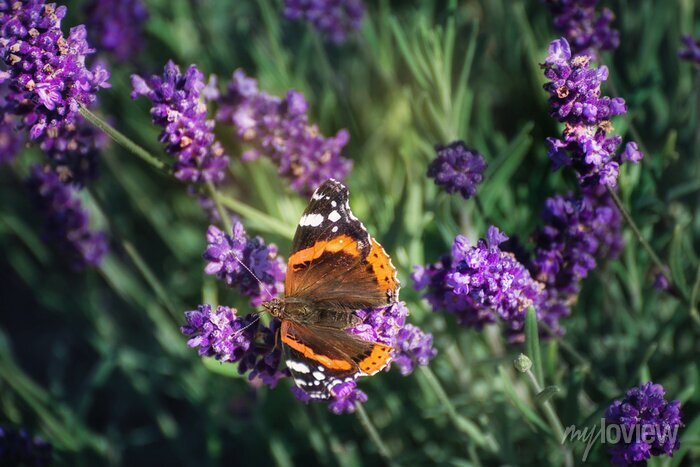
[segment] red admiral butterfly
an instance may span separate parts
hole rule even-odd
[[[397,301],[400,285],[390,258],[379,243],[372,238],[364,226],[352,213],[349,206],[349,193],[344,185],[332,179],[325,182],[316,190],[301,218],[293,240],[292,253],[288,261],[284,298],[271,300],[262,304],[271,314],[281,320],[280,334],[287,365],[297,385],[313,399],[325,399],[333,396],[332,389],[336,384],[362,376],[374,374],[386,367],[391,358],[392,348],[384,344],[366,341],[345,331],[360,321],[353,312],[359,309],[383,307]]]

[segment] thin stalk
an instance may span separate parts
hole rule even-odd
[[[124,249],[132,261],[156,295],[173,317],[177,324],[182,316],[177,310],[175,306],[169,297],[164,286],[150,268],[135,247],[128,241],[125,240],[121,242]]]
[[[219,193],[215,193],[215,200],[218,199],[223,206],[250,220],[256,221],[263,225],[269,230],[289,239],[293,238],[295,230],[280,222],[280,220],[272,217],[234,198]]]
[[[616,192],[608,186],[605,187],[612,198],[616,206],[625,219],[644,249],[645,249],[660,272],[660,273],[664,275],[671,285],[669,292],[671,293],[679,299],[687,303],[688,299],[681,293],[679,288],[675,284],[670,274],[668,273],[669,269],[658,256],[648,241],[645,239],[636,223],[628,211],[623,204]]]
[[[394,459],[392,458],[391,453],[379,434],[376,428],[371,421],[360,402],[355,403],[356,412],[361,424],[370,438],[376,446],[381,457],[390,465],[397,465]]]
[[[428,366],[419,366],[420,369],[424,376],[445,409],[450,420],[457,429],[468,436],[469,440],[482,447],[487,447],[493,451],[494,446],[490,445],[489,440],[482,435],[480,429],[474,422],[459,414],[447,395],[439,380]]]
[[[108,123],[82,105],[79,110],[82,116],[109,136],[116,142],[144,161],[158,170],[168,174],[169,172],[167,164],[149,153],[149,152],[134,142],[126,136],[117,130]]]
[[[549,400],[547,400],[541,403],[545,415],[558,440],[563,443],[565,441],[565,434],[563,426]],[[573,467],[574,464],[572,452],[563,444],[561,446],[564,456],[564,462],[567,467]],[[530,368],[526,372],[530,379],[531,383],[537,394],[542,393],[542,388],[538,382],[536,377]]]
[[[232,227],[231,220],[222,204],[215,186],[211,181],[207,181],[206,185],[208,193],[213,200],[220,217],[225,230],[228,234],[232,234]]]

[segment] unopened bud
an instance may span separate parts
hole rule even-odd
[[[529,371],[532,366],[532,362],[529,357],[521,353],[513,362],[515,369],[523,373]]]

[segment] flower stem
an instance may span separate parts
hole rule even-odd
[[[493,442],[482,435],[481,431],[475,423],[463,416],[459,414],[447,395],[444,389],[435,375],[428,366],[421,366],[419,367],[427,381],[437,396],[443,406],[446,410],[448,416],[455,427],[460,431],[468,436],[470,440],[482,447],[487,447],[492,450],[494,450]]]
[[[166,163],[155,157],[143,148],[124,135],[98,116],[82,105],[79,110],[82,116],[109,136],[116,142],[147,163],[160,171],[170,174]]]
[[[215,201],[218,199],[223,206],[252,221],[257,222],[271,232],[274,232],[286,238],[292,239],[294,235],[294,229],[289,227],[278,219],[272,217],[234,198],[218,193],[214,193]]]
[[[658,256],[648,241],[645,239],[636,223],[628,211],[623,204],[616,192],[608,186],[605,186],[607,190],[614,202],[617,208],[623,216],[642,246],[650,256],[653,262],[662,274],[664,275],[671,285],[669,292],[671,293],[679,299],[687,303],[688,299],[683,295],[675,284],[672,277],[669,273],[669,269]]]
[[[362,405],[359,401],[355,403],[356,412],[361,424],[377,448],[380,455],[390,465],[396,465],[396,463],[392,457],[388,448],[380,436],[378,431],[369,418]]]
[[[207,190],[210,196],[214,202],[220,217],[225,230],[228,234],[232,234],[232,227],[231,220],[222,204],[215,186],[210,180],[206,184]]]
[[[563,443],[565,439],[565,434],[563,426],[549,400],[547,400],[541,403],[545,415],[558,440]],[[526,372],[531,382],[531,383],[537,394],[542,393],[542,388],[538,382],[536,377],[530,368]],[[562,444],[562,449],[564,456],[564,462],[567,467],[571,467],[574,465],[572,452]]]

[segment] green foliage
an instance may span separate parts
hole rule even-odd
[[[144,102],[129,100],[129,74],[160,70],[169,58],[183,66],[192,63],[225,81],[237,67],[245,69],[267,91],[280,96],[292,87],[306,93],[313,118],[325,135],[347,127],[352,137],[345,153],[355,161],[349,180],[353,209],[394,258],[413,322],[434,334],[439,357],[407,378],[394,371],[361,381],[370,399],[364,408],[381,442],[373,440],[356,416],[334,416],[322,406],[299,404],[284,381],[276,390],[253,389],[231,366],[198,357],[179,332],[184,312],[203,302],[228,304],[250,312],[245,300],[202,273],[207,218],[183,185],[121,145],[114,143],[103,154],[101,179],[83,196],[100,222],[110,230],[112,251],[101,268],[73,274],[38,236],[39,219],[27,201],[21,181],[40,152],[28,148],[15,166],[0,169],[0,423],[27,427],[53,443],[58,465],[122,465],[159,463],[181,465],[384,465],[378,445],[399,465],[559,465],[570,455],[579,460],[583,444],[561,444],[556,426],[597,424],[608,404],[631,386],[650,379],[665,386],[668,397],[681,399],[684,416],[680,451],[656,465],[689,465],[700,462],[700,375],[697,364],[700,353],[700,215],[700,71],[676,59],[680,31],[700,33],[700,15],[691,0],[602,1],[617,13],[622,46],[602,59],[611,68],[606,93],[625,97],[631,113],[615,122],[616,132],[639,141],[646,156],[640,167],[623,168],[619,196],[644,237],[668,268],[676,293],[662,293],[650,287],[657,267],[631,230],[625,230],[626,249],[618,261],[602,265],[589,275],[562,338],[549,339],[529,312],[524,346],[508,345],[497,325],[480,332],[459,328],[450,317],[433,313],[410,285],[410,270],[445,253],[457,232],[477,239],[491,222],[527,243],[546,197],[576,189],[570,172],[552,172],[543,141],[560,130],[548,114],[540,67],[549,41],[556,37],[546,7],[538,1],[367,2],[368,14],[360,34],[341,47],[326,45],[310,27],[282,19],[280,1],[150,0],[146,50],[132,62],[112,66],[112,89],[102,92],[98,115],[160,161],[166,161]],[[240,162],[241,148],[226,128],[217,135],[232,156],[231,184],[221,188],[219,202],[242,217],[247,229],[288,252],[293,231],[306,201],[287,188],[268,161]],[[460,138],[484,154],[489,166],[479,197],[484,213],[472,202],[444,194],[424,175],[435,145]],[[522,351],[533,361],[532,378],[513,369],[512,360]],[[595,445],[588,460],[594,466],[607,460],[606,446]],[[80,22],[80,2],[67,2],[72,16]]]

